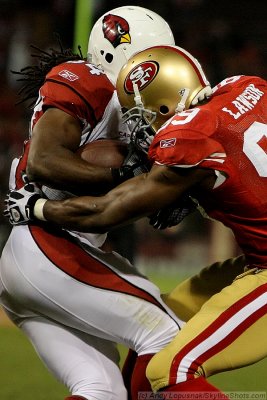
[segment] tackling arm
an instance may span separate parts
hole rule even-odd
[[[149,173],[143,174],[127,181],[111,191],[104,196],[100,197],[83,197],[70,199],[63,201],[46,201],[43,207],[43,214],[46,220],[52,222],[69,229],[75,229],[80,231],[101,232],[105,232],[112,229],[149,215],[158,210],[178,202],[182,195],[192,187],[210,177],[211,172],[207,170],[191,168],[186,171],[167,167],[155,165]]]

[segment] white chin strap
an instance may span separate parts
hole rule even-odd
[[[92,54],[91,53],[87,53],[87,61],[90,63],[92,63]]]
[[[194,106],[206,99],[210,97],[212,93],[212,90],[210,86],[206,86],[195,96],[191,103],[192,106]],[[191,89],[185,88],[178,92],[182,96],[180,101],[177,105],[175,112],[176,113],[182,112],[185,108],[185,104],[189,95]]]
[[[182,112],[185,108],[185,104],[189,94],[190,90],[191,89],[185,88],[181,90],[180,89],[179,94],[182,96],[180,101],[177,105],[176,110],[175,108],[175,113],[177,113]]]
[[[194,106],[206,99],[210,97],[212,93],[212,90],[210,86],[206,86],[195,96],[191,103]],[[179,91],[180,96],[181,94],[181,99],[177,106],[175,110],[175,113],[179,113],[183,111],[185,109],[185,105],[188,97],[190,93],[190,89],[189,88],[185,88]],[[144,106],[138,87],[137,83],[133,83],[134,96],[134,100],[136,105],[136,107],[144,108]]]
[[[136,106],[139,107],[144,108],[144,105],[142,101],[141,97],[138,87],[139,86],[135,83],[133,83],[133,88],[135,96],[134,99]]]

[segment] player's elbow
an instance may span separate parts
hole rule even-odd
[[[30,157],[29,156],[26,169],[26,173],[30,181],[46,181],[49,176],[51,172],[48,168],[48,164],[46,161],[46,157],[44,156],[38,156],[34,155]]]

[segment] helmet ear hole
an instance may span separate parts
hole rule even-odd
[[[161,114],[165,114],[164,115],[169,113],[169,108],[165,105],[161,105],[163,106],[160,106],[159,110]]]
[[[111,53],[107,53],[105,56],[105,58],[106,62],[110,64],[113,60],[113,55]]]
[[[104,50],[100,50],[101,57],[102,56],[103,56],[106,62],[109,64],[113,61],[113,55],[110,53],[106,53],[106,55]]]

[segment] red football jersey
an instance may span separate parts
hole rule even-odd
[[[245,76],[235,76],[224,80],[214,88],[212,97],[207,104],[187,110],[176,115],[159,130],[152,143],[149,152],[149,156],[155,163],[185,168],[196,166],[215,170],[218,177],[214,188],[210,191],[196,193],[196,198],[209,216],[220,221],[233,230],[237,241],[251,264],[267,267],[267,141],[267,82],[261,78]]]
[[[44,83],[39,92],[39,97],[35,105],[31,121],[29,136],[29,141],[25,143],[24,153],[20,160],[20,164],[11,170],[11,182],[15,181],[12,175],[14,175],[14,169],[16,173],[15,185],[11,185],[19,187],[24,184],[21,179],[21,171],[26,168],[29,147],[33,127],[48,108],[53,107],[57,108],[71,115],[78,120],[81,126],[81,137],[80,146],[88,142],[100,139],[119,139],[123,141],[128,141],[128,134],[126,130],[126,125],[121,123],[120,112],[120,107],[116,92],[112,84],[102,70],[91,64],[82,60],[77,61],[68,61],[52,68],[47,75]]]
[[[123,141],[128,141],[128,135],[127,126],[122,123],[120,116],[120,107],[116,92],[112,84],[103,72],[95,66],[85,61],[84,60],[66,62],[54,67],[47,75],[44,83],[39,91],[39,97],[34,107],[29,135],[29,139],[25,144],[23,155],[18,159],[13,160],[10,175],[9,185],[11,190],[23,186],[21,174],[26,168],[33,127],[48,108],[53,107],[57,108],[71,115],[79,121],[81,128],[81,135],[80,146],[89,142],[101,139],[119,139]],[[98,247],[102,245],[105,239],[106,235],[101,235],[73,232],[71,233],[87,244]],[[51,199],[63,199],[71,195],[67,192],[42,185],[42,189],[46,196]]]
[[[79,120],[83,127],[89,125],[92,130],[103,116],[105,110],[114,92],[114,87],[103,72],[95,66],[84,61],[72,61],[63,63],[55,67],[47,74],[44,85],[40,88],[39,95],[39,100],[35,107],[32,119],[32,128],[45,110],[50,107],[56,107],[70,114]]]

